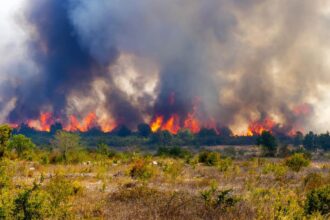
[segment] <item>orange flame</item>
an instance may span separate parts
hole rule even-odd
[[[90,113],[84,118],[83,119],[81,123],[80,123],[76,117],[72,115],[71,117],[70,115],[70,124],[65,127],[64,130],[69,131],[78,131],[85,132],[94,127],[96,123],[96,114],[94,113]]]
[[[168,121],[163,125],[162,130],[166,130],[174,134],[177,134],[180,129],[179,119],[178,115],[172,115]]]
[[[45,131],[49,132],[52,124],[54,124],[54,119],[53,121],[52,113],[47,112],[45,113],[41,113],[39,119],[35,120],[28,120],[27,123],[28,126],[35,129],[39,131]]]
[[[187,118],[184,122],[184,126],[185,128],[190,130],[193,133],[198,133],[200,130],[200,124],[199,120],[195,118],[193,114],[189,113]]]
[[[52,114],[52,113],[47,112],[45,113],[41,113],[39,119],[29,120],[25,123],[27,123],[28,127],[32,128],[38,131],[41,131],[50,132],[51,128],[51,126],[57,122],[61,123],[63,125],[63,129],[66,131],[77,132],[75,131],[85,132],[93,128],[94,127],[100,127],[103,132],[109,132],[113,130],[116,126],[116,124],[114,123],[106,122],[105,120],[101,120],[97,118],[97,115],[93,112],[90,113],[80,121],[77,117],[73,115],[69,116],[69,122],[67,123],[62,123],[62,119],[57,119],[55,120]]]
[[[170,132],[170,133],[177,134],[181,127],[180,126],[180,120],[178,115],[174,114],[166,121],[164,121],[164,117],[162,116],[158,116],[152,121],[150,126],[152,131],[152,132],[156,132],[159,130],[166,130]]]
[[[246,135],[249,136],[260,135],[265,131],[272,131],[272,130],[275,126],[276,123],[271,119],[269,118],[264,119],[266,120],[261,121],[257,121],[253,122],[249,125],[248,130]]]
[[[161,127],[163,123],[163,116],[157,116],[155,120],[151,123],[151,128],[152,132],[157,132]]]

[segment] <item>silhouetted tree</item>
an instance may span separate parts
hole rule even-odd
[[[153,134],[152,133],[151,139],[151,143],[166,146],[168,146],[172,144],[173,138],[172,134],[168,131],[167,130],[163,131],[159,131]]]
[[[132,131],[127,127],[125,125],[121,125],[123,126],[120,126],[114,131],[116,135],[122,137],[126,137],[130,135],[131,135]]]
[[[316,143],[317,139],[317,135],[316,135],[312,132],[311,131],[307,134],[306,134],[304,139],[303,144],[306,149],[312,150],[316,149],[317,146],[316,145],[317,141]]]
[[[199,137],[206,137],[213,136],[217,136],[217,134],[215,130],[214,129],[202,128],[198,134]]]
[[[177,137],[178,135],[178,137],[183,143],[184,144],[189,144],[193,142],[194,138],[194,133],[193,135],[189,129],[183,129],[179,131]]]
[[[152,132],[151,133],[151,129],[149,125],[145,123],[141,123],[143,124],[139,124],[138,127],[138,134],[143,137],[149,137]]]
[[[327,133],[323,134],[321,134],[318,138],[318,143],[322,149],[327,150],[329,150],[330,148],[330,135],[328,131]]]
[[[227,127],[223,127],[219,129],[220,136],[225,137],[230,137],[234,134],[233,133],[230,128]]]
[[[294,137],[294,145],[296,146],[300,146],[302,145],[304,140],[304,136],[302,132],[298,131],[297,131]]]
[[[50,133],[55,134],[57,131],[62,130],[63,130],[63,127],[61,123],[56,123],[52,125],[51,124]]]
[[[268,131],[263,131],[261,135],[262,136],[259,136],[257,140],[257,144],[262,146],[264,150],[265,156],[275,156],[277,149],[277,141],[274,135],[270,134],[272,133]]]

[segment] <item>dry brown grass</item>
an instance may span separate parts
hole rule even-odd
[[[71,165],[41,165],[37,163],[17,162],[13,163],[14,179],[15,185],[20,186],[30,185],[42,176],[46,179],[43,184],[47,184],[55,175],[61,175],[71,182],[79,184],[83,189],[81,193],[73,196],[70,206],[70,211],[74,219],[280,219],[286,217],[290,219],[294,217],[303,215],[303,203],[308,187],[329,183],[330,162],[314,162],[307,168],[298,173],[283,169],[283,161],[267,159],[237,160],[225,171],[221,171],[216,167],[205,166],[201,164],[189,165],[182,160],[163,158],[151,158],[146,161],[153,170],[153,176],[144,181],[132,178],[129,173],[135,161],[114,164],[111,160],[105,162]],[[219,190],[233,189],[233,194],[239,197],[240,201],[234,206],[226,209],[209,206],[201,196],[202,191],[210,188],[212,184]],[[317,173],[324,179],[316,183],[311,183],[306,187],[306,177],[311,173]]]

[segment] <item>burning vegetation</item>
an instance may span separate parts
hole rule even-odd
[[[176,135],[183,129],[195,134],[209,128],[219,135],[224,128],[231,130],[233,136],[258,136],[264,131],[291,136],[297,132],[317,127],[314,120],[323,96],[320,91],[330,82],[326,57],[320,49],[325,47],[320,36],[328,36],[328,29],[309,22],[321,23],[325,15],[320,11],[323,7],[320,1],[295,1],[284,7],[273,0],[263,4],[252,0],[249,5],[241,1],[230,2],[226,0],[206,2],[184,0],[187,4],[178,1],[159,3],[147,0],[137,2],[132,0],[118,5],[103,0],[95,2],[64,0],[60,2],[56,0],[37,0],[24,4],[17,25],[26,32],[22,54],[27,56],[23,59],[18,59],[4,64],[4,73],[0,78],[0,121],[18,127],[22,124],[39,131],[50,132],[53,125],[60,124],[65,131],[87,132],[96,128],[108,134],[123,125],[135,131],[140,123],[148,123],[152,132],[167,131]],[[263,17],[270,7],[275,10],[267,20]],[[279,13],[283,14],[283,20],[277,18]],[[92,16],[94,22],[87,22]],[[316,53],[320,59],[314,59]],[[185,11],[181,6],[186,5]]]

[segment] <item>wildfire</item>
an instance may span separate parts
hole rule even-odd
[[[257,121],[253,122],[249,125],[248,130],[246,135],[249,136],[259,135],[262,134],[263,131],[272,131],[276,124],[272,119],[268,118],[264,119],[266,120],[261,121]]]
[[[160,130],[166,130],[173,134],[177,134],[180,130],[181,129],[187,129],[191,131],[193,133],[198,133],[201,129],[203,127],[211,129],[213,129],[218,133],[219,133],[216,127],[216,124],[214,120],[210,120],[206,123],[201,123],[194,115],[194,113],[189,113],[185,119],[181,120],[180,118],[177,114],[173,114],[168,120],[164,120],[164,116],[159,116],[155,117],[153,121],[150,124],[150,125],[152,132],[156,132]]]
[[[163,117],[161,116],[157,116],[155,120],[152,122],[150,127],[151,127],[152,132],[157,132],[161,127],[163,123]]]
[[[158,116],[152,121],[150,126],[152,131],[152,132],[156,132],[159,130],[166,130],[174,134],[177,134],[180,129],[180,123],[178,115],[174,114],[168,120],[164,121],[164,117],[162,116]]]
[[[166,130],[174,134],[177,134],[180,129],[180,124],[178,115],[172,115],[170,118],[162,127],[163,130]]]
[[[89,130],[94,127],[95,127],[96,123],[96,114],[94,113],[89,113],[80,123],[78,120],[75,116],[70,116],[70,124],[64,128],[64,130],[71,131],[78,131],[85,132]]]
[[[41,113],[38,119],[30,120],[26,121],[27,126],[34,129],[38,131],[41,131],[50,132],[51,128],[51,126],[55,124],[56,123],[61,123],[63,126],[64,131],[78,132],[76,131],[85,132],[95,127],[99,127],[103,132],[109,132],[113,130],[116,126],[114,123],[108,123],[103,120],[102,121],[98,121],[97,115],[93,112],[86,114],[88,115],[80,120],[75,116],[70,114],[68,122],[66,123],[59,119],[54,119],[54,117],[52,113],[48,112],[44,113]],[[14,127],[18,127],[18,124],[17,126]]]
[[[54,119],[53,121],[52,113],[47,112],[45,113],[41,113],[39,119],[35,120],[31,120],[27,121],[27,125],[30,127],[40,131],[45,131],[49,132],[52,124],[54,124]]]
[[[173,134],[177,134],[182,127],[181,125],[179,116],[177,114],[173,114],[168,120],[164,120],[164,116],[158,116],[152,121],[150,125],[152,132],[156,132],[159,130],[166,130]],[[200,130],[199,125],[198,119],[194,119],[192,115],[188,115],[187,119],[184,121],[184,125],[183,127],[188,129],[194,133],[196,133]]]
[[[184,127],[194,133],[198,133],[200,130],[200,124],[199,120],[195,118],[193,114],[189,113],[187,118],[184,122]]]

